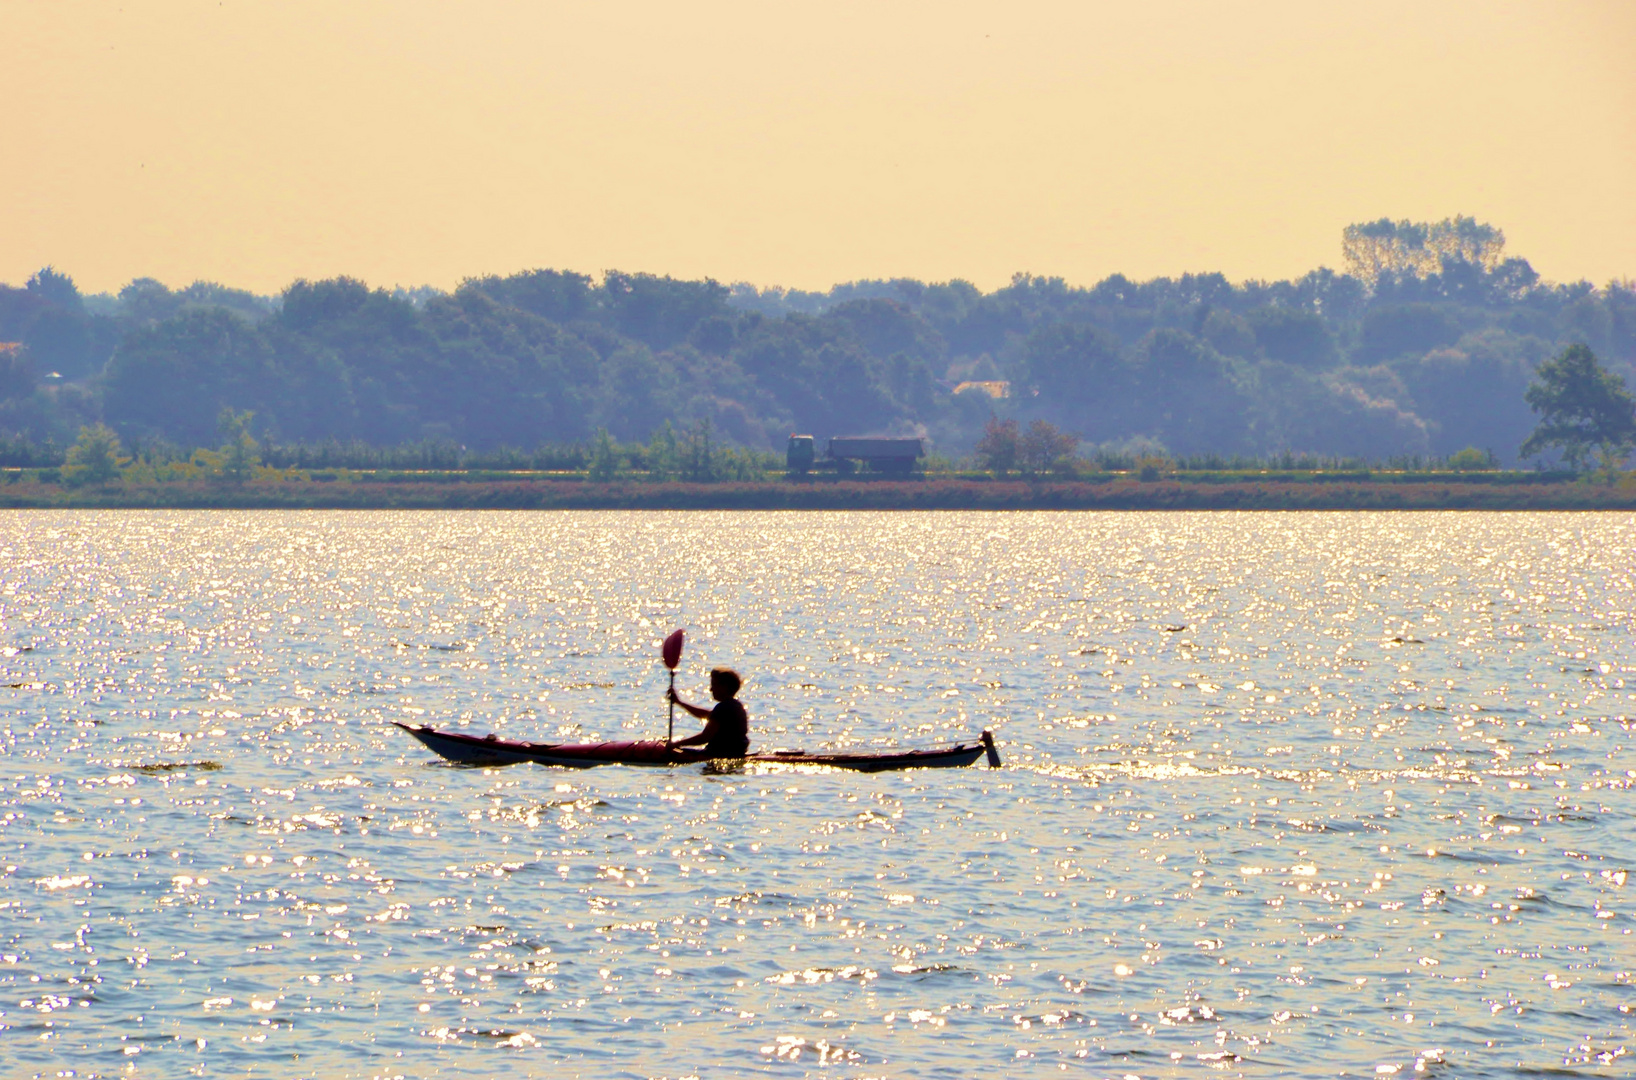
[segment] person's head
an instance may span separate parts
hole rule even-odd
[[[716,700],[723,701],[733,698],[739,690],[742,684],[740,676],[733,669],[722,667],[713,668],[710,675],[710,685],[712,697]]]

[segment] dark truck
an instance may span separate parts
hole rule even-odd
[[[911,472],[917,459],[925,456],[922,438],[913,437],[840,436],[829,439],[825,455],[821,458],[816,455],[815,439],[809,435],[790,435],[787,451],[787,467],[791,473],[805,473],[817,468],[831,468],[848,473],[862,463],[877,471],[903,473]]]

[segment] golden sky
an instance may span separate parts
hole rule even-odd
[[[990,289],[1022,270],[1088,284],[1116,271],[1138,278],[1218,269],[1234,279],[1286,277],[1340,262],[1340,230],[1351,221],[1470,214],[1505,229],[1509,248],[1554,281],[1636,276],[1636,2],[1437,0],[887,2],[431,0],[127,0],[123,3],[0,1],[0,280],[18,284],[49,262],[95,292],[147,275],[177,286],[202,278],[273,293],[295,278],[351,274],[378,285],[454,285],[465,276],[541,267],[636,271],[807,288],[867,277],[964,278]]]

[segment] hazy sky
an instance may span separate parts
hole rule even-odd
[[[1636,2],[1606,2],[1102,2],[911,3],[541,2],[128,0],[123,4],[0,0],[0,280],[18,283],[49,262],[97,292],[146,274],[178,286],[200,277],[271,293],[295,278],[349,273],[378,285],[455,284],[464,276],[532,268],[619,269],[813,288],[862,277],[965,278],[990,289],[1022,270],[1089,284],[1114,271],[1140,278],[1219,269],[1233,279],[1281,277],[1340,262],[1339,233],[1350,221],[1471,214],[1505,229],[1510,249],[1555,281],[1636,276]]]

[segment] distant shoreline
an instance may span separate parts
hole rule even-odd
[[[800,482],[785,480],[719,483],[592,482],[575,479],[370,480],[253,482],[237,486],[208,482],[75,488],[36,482],[0,483],[0,508],[251,509],[607,509],[692,510],[1636,510],[1636,475],[1624,474],[1614,483],[1579,480],[1505,480],[1476,474],[1468,479],[1197,480],[1193,479],[1021,480],[925,479]]]

